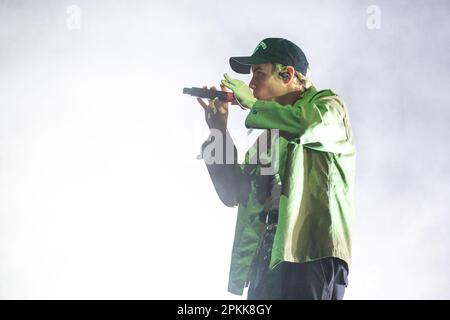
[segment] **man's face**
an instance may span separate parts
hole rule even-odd
[[[253,89],[253,95],[259,100],[273,100],[280,96],[284,95],[286,92],[286,87],[284,83],[279,75],[273,73],[274,66],[270,63],[253,65],[251,68],[253,75],[249,85],[250,88]]]

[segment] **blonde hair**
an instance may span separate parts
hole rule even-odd
[[[309,89],[312,85],[312,83],[310,75],[310,71],[309,66],[306,73],[306,75],[304,75],[300,72],[299,71],[295,71],[295,77],[297,80],[298,84],[302,87],[302,91],[305,91]],[[283,65],[278,63],[273,63],[273,73],[287,72],[286,71],[286,66]]]

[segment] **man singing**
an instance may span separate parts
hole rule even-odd
[[[203,100],[197,99],[205,111],[205,117],[212,134],[202,147],[202,155],[216,190],[222,202],[229,207],[239,206],[231,262],[228,291],[242,296],[244,288],[248,286],[248,299],[342,299],[348,283],[347,278],[351,256],[351,239],[353,208],[353,189],[355,158],[355,149],[347,110],[341,98],[330,90],[318,90],[312,85],[309,74],[309,64],[303,51],[293,43],[283,38],[267,38],[259,43],[251,56],[230,58],[230,66],[235,72],[243,74],[253,73],[249,85],[225,74],[221,84],[222,91],[231,90],[240,106],[249,110],[245,123],[246,128],[266,129],[247,153],[243,164],[227,161],[211,161],[218,144],[219,136],[222,142],[224,158],[230,150],[236,151],[227,127],[229,103],[211,99],[207,105]],[[269,147],[260,148],[261,141],[266,141]],[[268,159],[273,170],[267,170]]]

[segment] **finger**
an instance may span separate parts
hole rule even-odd
[[[201,106],[202,106],[205,111],[206,111],[206,109],[208,106],[201,98],[197,98],[197,100]]]
[[[224,82],[223,81],[223,85],[227,87],[229,89],[234,92],[235,88],[234,86],[228,83]]]
[[[215,86],[211,86],[210,89],[210,91],[215,92],[213,91],[217,91],[216,87]],[[210,99],[209,102],[210,102],[210,106],[213,105],[214,105],[212,101],[214,100],[212,99]]]
[[[222,80],[228,83],[234,83],[235,80],[228,76],[229,75],[225,73],[224,76],[224,80]]]
[[[234,80],[228,77],[225,77],[221,80],[223,81],[227,81],[225,82],[232,83],[233,81]]]
[[[217,110],[221,112],[228,107],[228,103],[220,100],[217,98],[215,99],[214,100],[214,106]]]
[[[218,110],[216,106],[217,105],[220,103],[217,97],[212,100],[213,110],[212,108],[213,114],[216,114]]]
[[[210,100],[209,105],[209,107],[208,105],[210,111],[214,114],[216,114],[217,110],[216,108],[216,104],[218,100],[218,98],[213,98],[215,99]]]
[[[208,107],[206,103],[201,99],[203,98],[197,98],[197,100],[201,106],[202,106],[205,111],[206,111],[207,106]],[[201,87],[204,89],[207,89],[207,86],[205,85]]]
[[[233,85],[233,84],[225,80],[222,80],[221,83],[222,84],[228,88],[232,89]]]
[[[226,79],[222,80],[233,85],[235,85],[240,83],[243,81],[236,79],[234,79],[230,77],[226,74],[224,74],[224,78]]]
[[[221,83],[220,85],[221,89],[221,91],[228,92],[228,88]]]
[[[211,110],[215,108],[214,103],[217,98],[212,99],[208,100],[209,101],[208,106],[209,110],[210,108]]]

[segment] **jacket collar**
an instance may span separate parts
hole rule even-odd
[[[317,89],[313,86],[311,86],[304,94],[299,100],[297,100],[295,104],[299,104],[302,106],[311,101],[313,97],[317,92]]]

